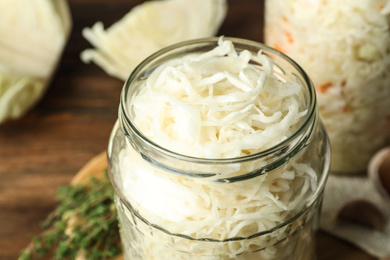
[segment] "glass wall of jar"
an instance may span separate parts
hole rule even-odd
[[[304,71],[292,60],[275,50],[256,42],[232,38],[210,38],[181,43],[164,49],[149,57],[132,72],[122,91],[118,120],[112,132],[108,148],[109,174],[116,193],[116,204],[121,225],[120,229],[125,258],[129,260],[222,259],[315,259],[314,234],[318,224],[319,211],[330,162],[330,151],[325,130],[319,121],[314,88]],[[235,119],[234,133],[239,134],[239,126],[249,131],[236,145],[223,143],[223,136],[226,132],[227,121]],[[175,122],[184,132],[173,131],[174,135],[163,146],[159,142],[168,135],[163,133],[159,138],[152,137],[151,128],[173,129]],[[225,115],[211,128],[212,122],[206,118],[215,113],[221,115],[223,109],[233,110]],[[194,128],[201,134],[201,141],[176,144],[182,139],[189,140]],[[238,156],[232,157],[227,150],[238,151],[245,144],[261,148],[241,150]],[[197,108],[205,110],[198,126],[192,112]],[[240,114],[238,97],[242,97],[244,111],[252,109],[257,116],[248,113]],[[182,87],[185,92],[176,96],[163,92]],[[258,120],[264,122],[248,130],[248,120]],[[177,71],[179,67],[195,74],[185,77]],[[226,72],[218,73],[232,67],[240,76],[235,76]],[[154,93],[163,91],[160,97],[144,90],[157,87]],[[191,84],[199,88],[189,89],[185,82],[195,79]],[[186,106],[186,116],[172,116],[183,110]],[[227,84],[232,84],[238,91],[235,96]],[[169,82],[167,90],[160,83],[165,80]],[[272,107],[276,109],[272,115],[265,111]],[[267,136],[271,137],[269,145],[264,144]],[[253,91],[264,91],[266,93],[253,95]],[[284,137],[283,128],[291,132]],[[172,79],[173,75],[179,75],[177,82]],[[188,98],[192,93],[197,101]],[[264,100],[256,97],[265,94]],[[277,92],[271,85],[282,90]],[[231,133],[228,140],[235,138]],[[200,77],[205,72],[208,77]],[[176,104],[172,112],[171,104]],[[206,150],[205,155],[197,155]]]
[[[314,82],[317,93],[320,116],[328,132],[332,150],[332,159],[331,168],[332,172],[345,173],[360,173],[365,171],[369,160],[377,150],[390,144],[390,0],[355,1],[351,0],[330,1],[326,0],[270,0],[266,2],[265,21],[265,43],[285,53],[299,63]]]

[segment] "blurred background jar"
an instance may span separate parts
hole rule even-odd
[[[357,173],[365,171],[369,160],[376,151],[390,143],[390,33],[389,29],[390,17],[390,0],[267,0],[266,4],[265,23],[265,43],[288,55],[300,64],[313,81],[316,88],[321,119],[324,123],[330,138],[332,150],[332,158],[331,171],[341,173]]]

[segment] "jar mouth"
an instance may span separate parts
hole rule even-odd
[[[303,79],[303,85],[307,90],[308,95],[307,113],[303,118],[299,126],[295,132],[279,143],[271,147],[252,154],[237,157],[217,158],[208,158],[198,157],[182,154],[163,147],[147,138],[131,120],[130,112],[127,106],[121,105],[119,111],[120,115],[125,119],[123,123],[125,126],[123,128],[125,135],[129,136],[129,132],[126,128],[131,129],[132,134],[153,150],[162,153],[167,156],[180,160],[200,164],[225,164],[240,163],[274,155],[280,153],[283,149],[288,147],[291,142],[296,139],[312,125],[312,122],[317,112],[316,103],[316,96],[314,86],[307,74],[296,62],[286,55],[281,52],[266,45],[254,41],[231,37],[225,37],[223,39],[232,41],[234,45],[240,44],[246,47],[250,47],[257,51],[264,50],[282,58],[290,64]],[[211,37],[181,42],[164,48],[151,55],[142,62],[134,69],[125,83],[121,96],[121,104],[128,104],[128,93],[132,86],[131,83],[135,78],[139,77],[144,68],[152,62],[162,57],[163,55],[176,50],[188,47],[199,45],[215,44],[216,47],[218,42],[219,37]],[[283,73],[283,68],[279,68]]]

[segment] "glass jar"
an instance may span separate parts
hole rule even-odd
[[[260,51],[269,59],[274,70],[273,74],[282,81],[293,81],[300,84],[299,101],[306,112],[293,134],[269,148],[252,154],[231,158],[203,158],[191,156],[169,150],[157,144],[143,133],[134,122],[135,115],[132,106],[134,99],[145,86],[145,82],[161,65],[186,55],[204,53],[214,49],[218,44],[218,38],[211,38],[189,41],[165,48],[146,59],[133,71],[126,83],[122,92],[119,110],[119,118],[112,131],[108,148],[109,173],[116,195],[116,202],[120,223],[120,230],[125,260],[224,259],[291,259],[315,259],[315,232],[318,225],[319,214],[330,161],[330,151],[326,133],[318,117],[314,87],[304,71],[293,61],[281,53],[262,44],[241,39],[226,38],[234,44],[237,53],[242,53],[246,50],[255,55]],[[255,59],[250,62],[261,68],[263,64]]]
[[[265,25],[264,36],[266,44],[280,50],[295,60],[308,74],[316,87],[320,115],[329,135],[332,151],[331,171],[335,173],[353,174],[365,172],[370,158],[380,149],[390,144],[390,0],[359,1],[345,0],[336,1],[318,0],[267,0],[265,6]]]

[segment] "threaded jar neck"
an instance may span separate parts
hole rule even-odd
[[[217,182],[235,182],[255,177],[264,174],[285,164],[310,142],[315,128],[318,123],[318,113],[316,105],[316,98],[314,88],[309,78],[299,65],[282,53],[257,42],[227,37],[223,39],[232,41],[237,52],[247,50],[256,55],[260,51],[272,61],[274,72],[278,78],[288,81],[294,81],[303,87],[300,96],[301,105],[307,112],[300,121],[294,133],[276,145],[253,154],[231,158],[201,158],[181,154],[163,147],[146,137],[134,122],[134,114],[131,107],[134,98],[143,86],[150,74],[162,64],[172,59],[184,56],[189,54],[206,52],[218,46],[218,38],[211,38],[188,41],[165,48],[147,58],[132,72],[122,91],[119,113],[119,119],[121,127],[134,149],[138,151],[144,159],[159,168],[172,173],[197,178],[207,178]],[[223,174],[230,168],[238,165],[251,170],[233,175]],[[254,163],[260,167],[249,167]]]

